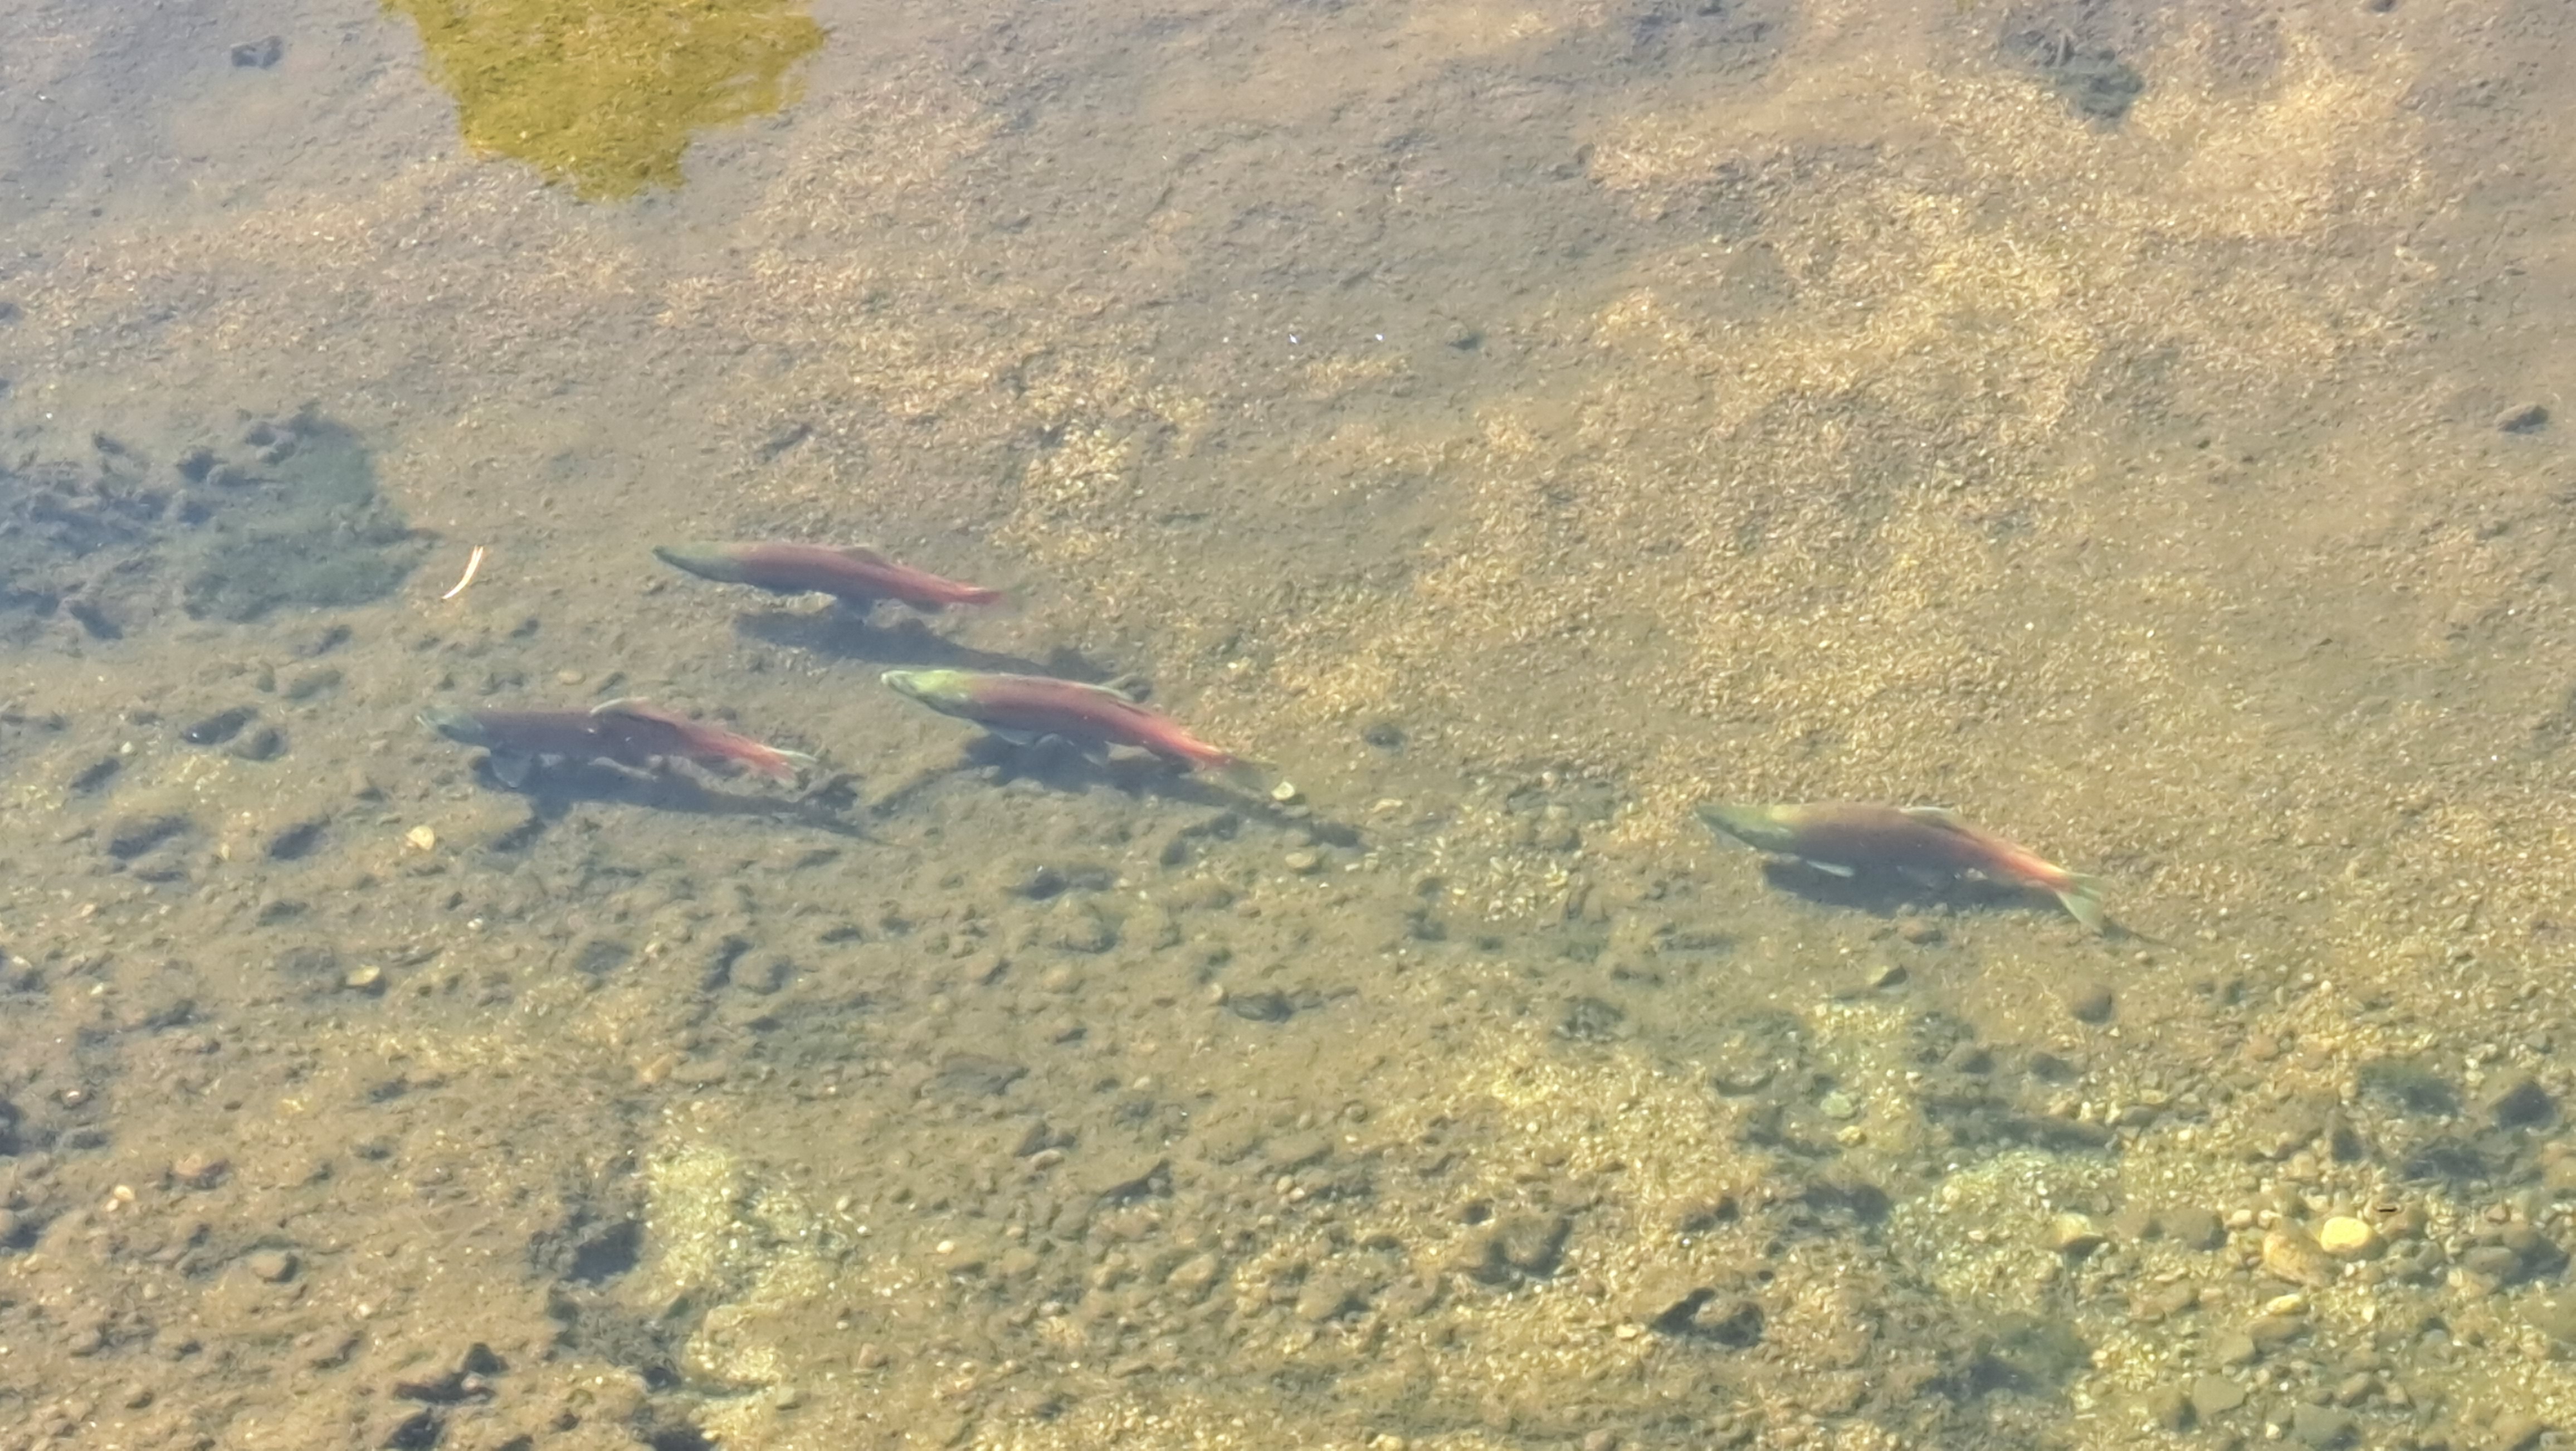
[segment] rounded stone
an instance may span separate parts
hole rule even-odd
[[[2329,1217],[2320,1225],[2317,1235],[2317,1245],[2327,1253],[2342,1259],[2358,1259],[2367,1257],[2376,1251],[2381,1243],[2377,1232],[2365,1221],[2347,1214]]]
[[[2069,1211],[2054,1215],[2047,1228],[2045,1242],[2050,1249],[2062,1255],[2081,1256],[2089,1254],[2104,1243],[2106,1237],[2090,1215]]]
[[[2189,1392],[2189,1400],[2195,1415],[2204,1420],[2230,1412],[2245,1404],[2249,1395],[2242,1386],[2223,1376],[2208,1374],[2194,1380]]]
[[[2285,1224],[2266,1233],[2261,1244],[2260,1261],[2265,1272],[2293,1283],[2315,1287],[2331,1284],[2339,1273],[2338,1262],[2306,1234]]]
[[[255,1251],[245,1258],[245,1266],[259,1279],[274,1283],[281,1283],[293,1278],[299,1267],[299,1261],[291,1251],[273,1248]]]

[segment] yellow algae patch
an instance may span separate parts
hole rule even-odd
[[[419,29],[436,80],[456,98],[462,135],[475,150],[527,161],[549,181],[569,185],[586,200],[614,199],[680,181],[680,160],[696,132],[778,110],[796,96],[790,69],[822,44],[823,31],[794,0],[386,0],[387,8],[409,16]]]

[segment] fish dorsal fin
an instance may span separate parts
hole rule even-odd
[[[588,713],[594,715],[637,715],[650,713],[645,701],[639,697],[620,697],[598,703]]]
[[[857,563],[873,565],[884,565],[891,562],[883,552],[873,546],[864,544],[856,544],[839,548],[836,552]]]
[[[1968,825],[1956,811],[1945,807],[1924,805],[1900,808],[1902,814],[1915,819],[1956,831],[1967,831]]]

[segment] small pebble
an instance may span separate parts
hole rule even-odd
[[[1310,875],[1319,870],[1321,865],[1321,858],[1316,852],[1303,850],[1288,852],[1282,861],[1288,870],[1299,875]]]
[[[2304,1232],[2285,1224],[2268,1231],[2261,1244],[2260,1261],[2265,1272],[2293,1283],[2315,1287],[2332,1284],[2339,1274],[2338,1263]]]
[[[281,1283],[293,1278],[299,1267],[299,1261],[292,1252],[279,1249],[264,1249],[253,1252],[245,1258],[244,1264],[259,1279],[274,1283]]]
[[[2316,1242],[2325,1252],[2342,1259],[2358,1259],[2366,1257],[2376,1251],[2380,1244],[2379,1234],[2370,1224],[2356,1217],[2340,1215],[2328,1218],[2319,1228]]]
[[[343,986],[349,990],[364,993],[374,993],[383,991],[383,970],[379,965],[367,964],[352,968],[343,976]]]
[[[1274,785],[1269,792],[1270,799],[1278,804],[1284,805],[1293,804],[1300,800],[1302,792],[1291,782],[1283,780]]]
[[[405,836],[405,842],[411,849],[422,852],[434,851],[438,843],[437,833],[428,825],[418,825],[410,829]]]
[[[2062,1255],[2079,1257],[2091,1253],[2105,1242],[2105,1235],[2091,1216],[2071,1211],[2057,1214],[2050,1220],[2045,1241],[2050,1249]]]

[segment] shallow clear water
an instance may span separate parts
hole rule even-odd
[[[2530,1444],[2576,1422],[2566,1165],[2569,632],[2564,628],[2567,26],[2519,4],[1260,6],[242,4],[18,6],[0,34],[0,1445],[1761,1447]],[[2041,892],[1823,872],[1710,838],[1697,804],[1938,802],[2102,882],[2117,931],[2093,937]],[[1271,773],[1253,786],[1132,752],[1011,746],[883,687],[881,671],[944,667],[1115,682]],[[799,779],[481,750],[419,724],[423,709],[572,712],[629,698],[818,759]],[[654,546],[763,538],[855,545],[1009,593],[1004,607],[840,609],[670,569]]]

